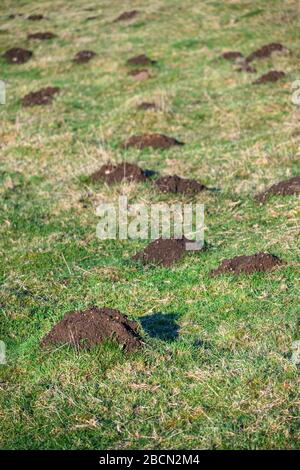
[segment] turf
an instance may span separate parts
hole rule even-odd
[[[7,103],[0,106],[1,162],[0,182],[1,258],[0,337],[7,345],[7,365],[0,365],[0,447],[6,449],[240,449],[299,448],[299,369],[290,359],[294,341],[300,339],[299,322],[300,249],[299,196],[275,197],[260,207],[253,199],[254,195],[276,182],[299,174],[299,108],[291,103],[291,85],[299,76],[299,2],[292,0],[218,1],[168,0],[111,2],[2,0],[0,8],[0,55],[12,46],[32,49],[35,56],[24,65],[9,65],[0,57],[0,79],[7,82]],[[196,179],[221,191],[203,192],[194,199],[205,204],[206,251],[190,254],[172,268],[145,268],[130,261],[131,256],[146,245],[143,241],[99,241],[96,236],[97,217],[94,211],[98,201],[112,200],[124,192],[131,202],[185,201],[190,199],[159,194],[147,183],[116,186],[90,185],[86,177],[109,160],[119,162],[125,159],[140,166]],[[140,322],[146,341],[145,350],[128,355],[109,342],[88,352],[61,347],[46,352],[38,346],[42,337],[66,312],[92,305],[115,308]],[[267,250],[283,259],[286,264],[270,273],[212,278],[209,273],[225,258]],[[255,62],[258,74],[237,73],[231,63],[217,58],[226,50],[239,50],[246,55],[270,41],[283,43],[291,52]],[[185,146],[164,151],[121,149],[121,143],[130,135],[144,132],[161,132],[185,142]],[[158,62],[151,69],[152,79],[137,83],[128,74],[127,59],[142,52]],[[46,86],[61,86],[61,92],[48,107],[21,108],[21,97]],[[286,77],[277,83],[252,86],[252,81],[272,68],[285,71]],[[98,55],[87,64],[75,65],[71,59],[81,49],[94,50]],[[50,30],[59,37],[49,41],[25,41],[28,33]],[[140,9],[139,16],[123,24],[113,22],[124,10]],[[138,103],[153,100],[162,108],[158,111],[136,111]],[[31,23],[25,16],[42,13],[50,19]],[[10,13],[24,13],[23,17],[7,20]],[[88,7],[96,7],[93,13],[84,10]]]

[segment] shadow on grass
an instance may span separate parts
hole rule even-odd
[[[160,339],[164,341],[173,341],[178,338],[180,326],[177,322],[179,315],[178,313],[166,313],[158,312],[153,314],[145,316],[139,319],[145,332],[151,337]]]

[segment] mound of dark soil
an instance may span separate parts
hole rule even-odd
[[[143,264],[157,264],[165,267],[169,267],[182,258],[186,252],[186,243],[190,242],[186,238],[178,239],[164,239],[160,238],[153,241],[143,250],[135,255],[132,259],[135,261],[142,261]]]
[[[228,52],[224,52],[221,56],[221,58],[226,59],[224,60],[234,61],[239,58],[243,58],[244,57],[242,53],[238,51],[226,51]]]
[[[146,69],[137,69],[128,72],[128,75],[132,76],[135,80],[140,81],[146,80],[150,78],[151,76],[148,70]]]
[[[13,64],[22,64],[26,62],[33,56],[33,52],[22,48],[12,48],[8,50],[3,55],[7,62]]]
[[[166,176],[159,178],[155,181],[155,185],[163,192],[179,193],[186,194],[195,194],[207,188],[202,184],[195,180],[187,179],[182,178],[176,175],[173,176]]]
[[[138,15],[139,11],[137,10],[132,10],[130,11],[126,11],[119,15],[114,21],[114,22],[125,21],[132,19]]]
[[[257,80],[252,83],[256,85],[259,84],[263,84],[269,82],[276,82],[285,76],[285,72],[281,71],[272,70],[258,78]]]
[[[73,60],[75,62],[80,64],[89,62],[92,58],[96,56],[96,53],[92,51],[86,50],[82,50],[84,51],[79,51],[75,56]]]
[[[54,38],[57,37],[56,34],[55,34],[51,32],[38,32],[36,33],[32,33],[27,35],[28,40],[34,39],[41,40],[49,40]]]
[[[62,320],[56,324],[46,336],[41,341],[42,346],[65,344],[71,345],[77,348],[84,348],[89,349],[94,345],[102,343],[107,340],[112,340],[123,346],[126,351],[133,351],[139,349],[142,345],[142,341],[138,331],[138,324],[134,321],[129,320],[126,316],[121,314],[118,310],[107,308],[102,308],[92,307],[84,311],[74,311],[66,314]]]
[[[101,167],[98,171],[92,174],[90,178],[92,182],[103,181],[109,185],[113,184],[118,183],[124,180],[131,181],[140,182],[145,181],[147,177],[144,172],[141,168],[134,164],[124,162],[116,165],[114,164],[106,164]]]
[[[134,147],[141,149],[145,148],[150,147],[154,149],[166,149],[172,146],[179,145],[184,145],[184,143],[179,141],[174,138],[166,136],[162,134],[155,133],[153,134],[146,134],[134,136],[130,137],[122,146],[123,148]]]
[[[253,255],[248,256],[244,255],[235,257],[227,260],[223,260],[220,266],[216,269],[211,272],[211,275],[215,276],[220,274],[229,273],[238,274],[245,273],[250,274],[256,272],[264,272],[272,270],[274,268],[283,264],[281,260],[277,257],[273,255],[266,253],[258,253]]]
[[[280,195],[284,196],[296,194],[300,194],[300,176],[296,176],[284,181],[282,181],[273,185],[265,191],[262,193],[256,196],[256,200],[263,203],[264,202],[270,197],[273,195]]]
[[[140,103],[137,107],[137,109],[142,110],[153,110],[157,109],[157,107],[155,103],[153,102],[144,102]]]
[[[247,62],[250,62],[254,60],[259,59],[267,58],[271,56],[273,52],[286,50],[285,49],[285,48],[282,44],[278,43],[271,43],[263,46],[252,53],[246,58]]]
[[[151,59],[144,54],[140,54],[140,55],[135,56],[127,60],[127,65],[140,66],[153,65],[157,63],[157,61]]]
[[[44,15],[40,14],[31,14],[33,15],[29,15],[27,18],[28,20],[35,21],[39,21],[45,19]]]
[[[55,94],[59,93],[60,92],[60,88],[56,87],[48,87],[41,89],[36,92],[32,92],[22,98],[22,105],[28,107],[28,106],[43,105],[47,105],[52,103]]]

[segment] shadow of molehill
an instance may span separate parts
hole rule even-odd
[[[166,341],[173,341],[178,338],[179,332],[180,327],[177,322],[179,315],[178,313],[163,313],[160,312],[142,317],[140,319],[141,324],[145,332],[151,337],[160,339]]]

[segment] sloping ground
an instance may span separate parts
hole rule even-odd
[[[0,448],[86,448],[90,449],[169,448],[299,448],[299,370],[291,358],[299,333],[299,193],[288,191],[270,195],[260,204],[256,197],[280,181],[299,176],[300,107],[292,102],[292,83],[299,78],[299,1],[204,2],[171,0],[102,2],[76,0],[71,2],[3,0],[0,7],[0,79],[6,82],[6,105],[0,105],[1,255],[0,340],[6,341],[7,365],[0,365]],[[131,202],[201,202],[205,204],[206,250],[190,253],[170,267],[147,267],[131,259],[148,244],[142,241],[99,241],[96,236],[96,205],[102,201],[114,201],[119,194],[126,194]],[[88,350],[57,345],[51,349],[40,348],[41,339],[69,312],[85,311],[92,305],[116,310],[138,322],[146,346],[131,354],[109,341]],[[151,181],[124,181],[112,186],[88,178],[105,164],[125,161],[153,170],[161,176],[175,175],[196,180],[210,189],[192,195],[154,191]],[[266,252],[283,260],[273,269],[263,273],[241,268],[237,274],[210,275],[226,259]],[[158,133],[183,144],[165,148],[124,145],[131,137]],[[274,81],[258,80],[267,74]],[[241,53],[223,57],[225,51]]]

